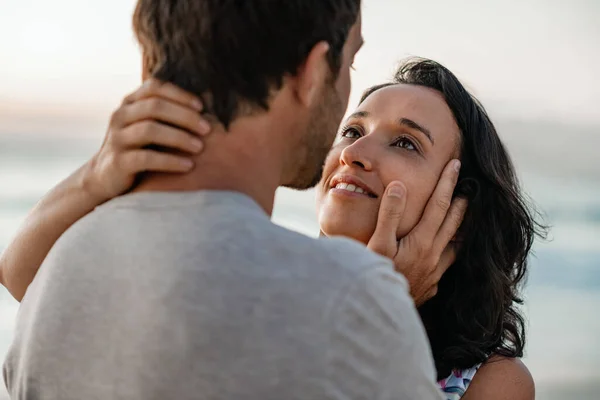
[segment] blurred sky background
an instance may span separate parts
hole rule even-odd
[[[398,61],[409,55],[428,57],[445,64],[477,95],[489,111],[513,157],[526,188],[553,226],[551,241],[538,244],[527,294],[530,337],[526,361],[535,375],[540,399],[567,398],[596,399],[600,390],[600,179],[600,0],[433,0],[429,1],[363,0],[363,31],[366,42],[355,63],[351,109],[364,89],[390,78]],[[0,249],[5,247],[29,208],[48,189],[87,159],[100,144],[111,112],[140,83],[140,59],[130,23],[135,0],[0,0]],[[279,192],[275,216],[276,221],[314,236],[317,232],[312,193]],[[0,288],[0,358],[10,342],[17,304]]]

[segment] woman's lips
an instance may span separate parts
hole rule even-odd
[[[351,175],[345,174],[341,174],[334,177],[331,181],[330,190],[337,192],[339,191],[341,195],[342,194],[352,195],[371,198],[376,198],[378,197],[373,191],[367,184],[357,177]]]
[[[344,182],[339,182],[336,186],[331,188],[330,191],[331,193],[342,196],[356,197],[371,198],[375,198],[375,196],[367,192],[362,188],[353,184],[349,184]]]

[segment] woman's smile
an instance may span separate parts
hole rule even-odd
[[[359,178],[349,174],[341,174],[334,177],[331,181],[329,193],[331,195],[343,196],[352,198],[375,199],[379,197],[372,188],[371,188],[363,181]]]
[[[367,244],[375,229],[381,197],[389,184],[394,181],[401,181],[407,189],[407,201],[405,215],[397,234],[402,237],[412,229],[420,218],[446,164],[459,155],[460,133],[451,111],[443,98],[439,93],[428,88],[400,84],[376,91],[362,102],[354,113],[348,117],[340,131],[339,137],[325,163],[323,179],[317,190],[317,200],[321,231],[328,236],[347,236]]]

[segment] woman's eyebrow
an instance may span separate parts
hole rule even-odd
[[[417,130],[421,132],[431,141],[432,145],[434,145],[434,140],[432,136],[430,131],[426,128],[420,125],[414,121],[410,119],[406,118],[401,118],[398,122],[399,122],[399,124],[415,130]]]
[[[369,112],[363,111],[359,111],[350,115],[347,119],[351,119],[355,118],[359,119],[368,117],[370,114]]]

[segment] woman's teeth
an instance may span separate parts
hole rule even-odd
[[[363,189],[352,184],[342,183],[340,183],[335,186],[336,190],[337,189],[345,190],[351,192],[359,193],[360,194],[364,194],[365,192]]]

